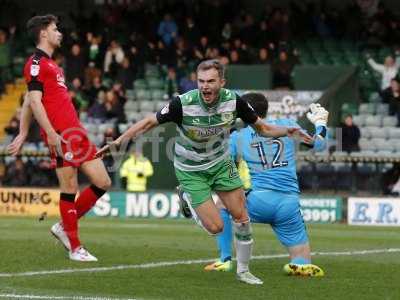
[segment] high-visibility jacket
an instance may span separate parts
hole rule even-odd
[[[120,177],[125,177],[127,180],[127,191],[132,192],[142,192],[146,191],[147,177],[152,176],[153,174],[153,167],[151,163],[147,158],[143,156],[139,156],[131,155],[123,164],[120,170]]]

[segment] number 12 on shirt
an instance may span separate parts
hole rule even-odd
[[[282,141],[278,139],[273,139],[271,143],[271,145],[277,144],[277,148],[273,156],[271,164],[269,165],[265,151],[264,147],[263,142],[256,142],[251,144],[251,147],[256,148],[260,161],[261,164],[264,169],[270,168],[274,168],[286,166],[288,165],[288,161],[282,159],[284,147],[284,145]]]

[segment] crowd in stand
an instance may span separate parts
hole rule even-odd
[[[354,1],[340,11],[314,2],[305,3],[292,1],[287,8],[279,8],[266,4],[257,16],[247,10],[240,0],[235,1],[221,0],[189,1],[151,1],[132,0],[128,1],[105,1],[90,15],[74,11],[60,19],[64,35],[62,48],[52,57],[64,69],[71,97],[78,112],[85,112],[89,119],[99,123],[111,121],[125,123],[124,105],[127,100],[126,91],[132,89],[134,80],[144,77],[146,64],[157,65],[164,76],[164,92],[169,98],[178,93],[183,93],[196,87],[196,75],[193,71],[197,63],[203,59],[218,58],[225,64],[267,64],[272,66],[274,87],[288,89],[292,87],[291,74],[295,64],[301,63],[301,55],[295,47],[295,40],[316,36],[336,39],[347,38],[364,41],[359,45],[362,49],[394,44],[398,40],[400,23],[393,13],[378,1],[371,0],[372,5],[365,6],[362,1]],[[26,50],[28,40],[24,33],[24,24],[15,24],[13,20],[8,20],[10,26],[0,29],[0,94],[4,89],[4,85],[10,78],[14,56],[18,51],[18,46]],[[18,132],[18,111],[5,129],[10,138]],[[31,142],[39,142],[37,130],[32,129]],[[119,133],[116,126],[108,135],[114,136]],[[19,176],[8,176],[6,171],[0,179],[15,178]],[[16,166],[11,169],[18,173],[20,163],[14,162]],[[397,89],[393,95],[400,97]],[[2,21],[7,22],[6,16]]]

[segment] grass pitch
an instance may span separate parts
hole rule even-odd
[[[278,243],[269,227],[260,225],[254,225],[254,255],[267,255],[264,259],[252,260],[251,271],[264,280],[264,286],[251,286],[240,283],[235,279],[234,272],[222,273],[202,271],[205,263],[189,262],[200,259],[211,259],[217,255],[214,239],[190,222],[182,220],[153,220],[148,219],[132,220],[91,218],[81,221],[81,239],[90,252],[99,258],[98,263],[78,263],[69,261],[65,251],[48,232],[55,220],[38,221],[32,218],[10,218],[2,217],[0,221],[0,299],[117,299],[308,299],[400,299],[399,281],[400,272],[400,250],[380,253],[343,253],[347,251],[400,248],[400,228],[352,227],[345,225],[308,225],[313,251],[330,253],[314,256],[313,261],[324,269],[326,276],[322,278],[310,278],[288,277],[282,273],[282,268],[288,259],[276,255],[285,253],[285,249]],[[89,270],[81,272],[76,271],[84,268]],[[43,270],[44,274],[34,273]]]

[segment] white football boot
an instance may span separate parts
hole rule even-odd
[[[70,242],[66,233],[65,232],[63,227],[61,223],[59,222],[58,222],[51,227],[51,233],[55,238],[59,240],[67,251],[70,251],[71,249]]]
[[[241,272],[236,274],[237,279],[242,282],[253,285],[262,285],[263,283],[264,282],[252,274],[248,271],[244,271],[246,272]]]
[[[85,262],[94,262],[99,260],[94,256],[89,253],[84,247],[80,246],[74,251],[69,251],[69,257],[71,260]]]

